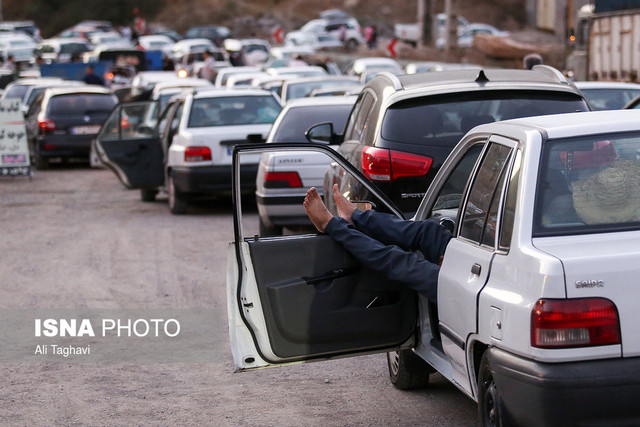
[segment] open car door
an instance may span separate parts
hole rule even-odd
[[[130,189],[156,189],[164,184],[164,153],[157,128],[158,119],[156,111],[157,103],[152,101],[120,104],[113,110],[94,141],[96,154],[104,164],[114,171],[124,186]]]
[[[321,144],[297,144],[272,143],[236,146],[233,159],[234,241],[229,246],[227,272],[227,292],[230,338],[236,371],[294,362],[301,362],[368,353],[381,352],[412,346],[418,311],[416,294],[400,283],[395,283],[361,264],[328,236],[311,232],[273,237],[260,237],[255,204],[241,196],[242,156],[269,152],[292,152],[290,159],[279,155],[279,161],[269,164],[263,155],[260,167],[287,181],[287,170],[295,166],[300,157],[293,154],[309,150],[326,156],[326,165],[335,162],[347,173],[353,174],[370,192],[377,210],[403,217],[399,210],[352,166],[329,147]],[[286,185],[276,180],[271,185]]]

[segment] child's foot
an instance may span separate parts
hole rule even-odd
[[[347,199],[339,190],[337,184],[334,184],[333,189],[334,194],[334,198],[338,211],[340,217],[344,219],[350,223],[352,222],[351,217],[353,213],[356,209],[356,206]]]
[[[333,217],[332,215],[326,207],[323,202],[315,187],[311,187],[307,192],[303,203],[306,213],[318,231],[323,232],[329,222]]]

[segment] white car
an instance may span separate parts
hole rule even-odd
[[[42,40],[38,45],[36,52],[45,62],[69,62],[73,56],[80,56],[91,50],[91,46],[85,39],[77,37],[68,37],[64,38],[54,38]]]
[[[172,49],[173,58],[181,58],[193,51],[215,50],[217,47],[211,40],[204,38],[194,38],[192,39],[184,39],[179,41],[175,43]]]
[[[232,75],[236,74],[257,73],[261,73],[262,71],[260,68],[252,66],[237,66],[233,67],[228,67],[217,70],[216,76],[213,84],[217,87],[226,87],[227,79]]]
[[[326,34],[331,36],[337,40],[345,47],[349,50],[355,50],[361,44],[365,42],[364,38],[361,33],[361,28],[356,18],[328,19],[320,18],[309,21],[297,31],[290,32],[285,35],[285,43],[295,45],[303,45],[307,44],[308,34]],[[340,33],[344,30],[344,40],[340,40]]]
[[[239,371],[387,351],[391,382],[400,389],[427,386],[430,374],[436,371],[477,403],[480,425],[544,426],[549,425],[639,425],[640,355],[638,269],[640,261],[640,139],[638,111],[620,110],[541,116],[484,124],[470,130],[452,152],[429,187],[412,221],[434,220],[453,232],[439,271],[437,301],[431,301],[358,262],[327,234],[312,234],[263,237],[255,233],[255,219],[243,214],[239,192],[235,195],[234,242],[229,248],[227,277],[230,342],[235,368]],[[235,148],[236,159],[274,149],[323,153],[368,189],[377,211],[403,216],[366,178],[329,147],[318,145],[267,145]]]
[[[281,109],[280,101],[272,92],[252,89],[236,89],[222,90],[205,87],[181,93],[172,97],[156,124],[148,113],[155,102],[130,103],[118,105],[104,124],[95,142],[95,150],[102,162],[114,171],[123,184],[128,188],[141,189],[141,200],[153,201],[160,190],[168,193],[169,208],[172,214],[185,214],[190,202],[194,198],[223,196],[231,194],[231,153],[235,145],[250,142],[264,142],[273,122]],[[255,181],[259,159],[257,155],[246,160],[247,174],[252,178],[246,181],[245,194],[255,193]]]
[[[13,56],[14,62],[29,62],[34,56],[34,52],[38,45],[31,37],[23,33],[18,32],[12,33],[4,33],[0,32],[0,55],[6,59],[9,55]]]
[[[311,65],[303,66],[290,66],[273,68],[269,68],[265,71],[270,74],[274,76],[293,76],[302,78],[303,77],[318,77],[325,76],[328,74],[326,70],[319,66]]]
[[[256,199],[260,220],[260,235],[282,234],[284,227],[309,227],[310,223],[302,205],[306,190],[313,186],[322,190],[324,175],[329,166],[324,156],[302,151],[301,152],[269,153],[261,157],[256,184]],[[333,97],[305,98],[290,100],[285,106],[274,123],[266,143],[296,142],[306,143],[306,131],[315,124],[331,123],[335,129],[343,129],[356,99],[355,96],[337,96]]]
[[[291,100],[308,96],[314,89],[338,87],[360,87],[362,86],[358,78],[353,76],[327,76],[313,77],[306,77],[290,79],[284,82],[281,93],[281,98],[283,102],[287,102]]]
[[[182,80],[175,71],[144,71],[136,74],[131,85],[131,95],[136,96],[141,94],[144,92],[152,90],[155,84],[162,82],[176,82]]]
[[[175,42],[169,37],[165,35],[146,35],[138,37],[138,42],[141,47],[145,50],[154,51],[162,51],[164,55],[172,59],[173,57],[173,49]]]
[[[573,83],[582,92],[585,98],[593,110],[601,110],[622,109],[631,101],[640,95],[640,84],[623,82],[589,81],[577,81]]]
[[[477,23],[473,23],[458,29],[458,33],[457,46],[461,48],[467,48],[472,47],[475,36],[479,34],[485,34],[500,37],[507,37],[510,33],[506,31],[502,31],[488,24]],[[445,37],[441,37],[436,40],[436,48],[441,49],[445,48],[446,41]]]
[[[349,66],[346,74],[359,76],[369,70],[397,72],[404,73],[403,69],[399,62],[392,58],[380,57],[367,57],[365,58],[359,58],[353,61]]]

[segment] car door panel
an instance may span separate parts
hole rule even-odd
[[[323,234],[314,235],[310,234],[263,237],[251,235],[251,227],[247,231],[248,237],[243,237],[245,222],[252,220],[251,209],[246,219],[243,215],[241,194],[242,162],[239,152],[250,156],[287,145],[274,143],[258,145],[237,146],[234,150],[234,219],[235,241],[230,247],[227,282],[229,302],[230,337],[236,368],[242,370],[278,364],[323,359],[348,355],[385,351],[403,346],[411,346],[417,321],[417,296],[404,285],[390,281],[378,273],[363,266],[330,237]],[[316,144],[304,144],[314,146],[340,164],[347,173],[360,173],[328,146]],[[383,210],[388,203],[391,207],[385,211],[401,215],[383,194],[381,199],[372,200]],[[297,151],[300,146],[288,145]]]
[[[131,189],[138,188],[156,188],[162,185],[164,181],[164,155],[156,127],[155,118],[148,116],[152,108],[152,103],[127,103],[118,105],[112,112],[102,128],[95,142],[97,153],[102,162],[114,171],[124,186]]]
[[[369,348],[398,346],[411,337],[414,328],[417,308],[414,296],[402,284],[390,282],[385,278],[361,265],[338,244],[325,234],[313,238],[285,239],[272,239],[248,243],[263,311],[273,352],[281,358],[311,357],[333,352],[345,351],[351,348]],[[295,259],[295,262],[282,263],[282,259]]]

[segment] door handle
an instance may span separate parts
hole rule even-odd
[[[477,263],[474,263],[471,269],[471,273],[475,275],[480,275],[481,269],[481,265]]]

